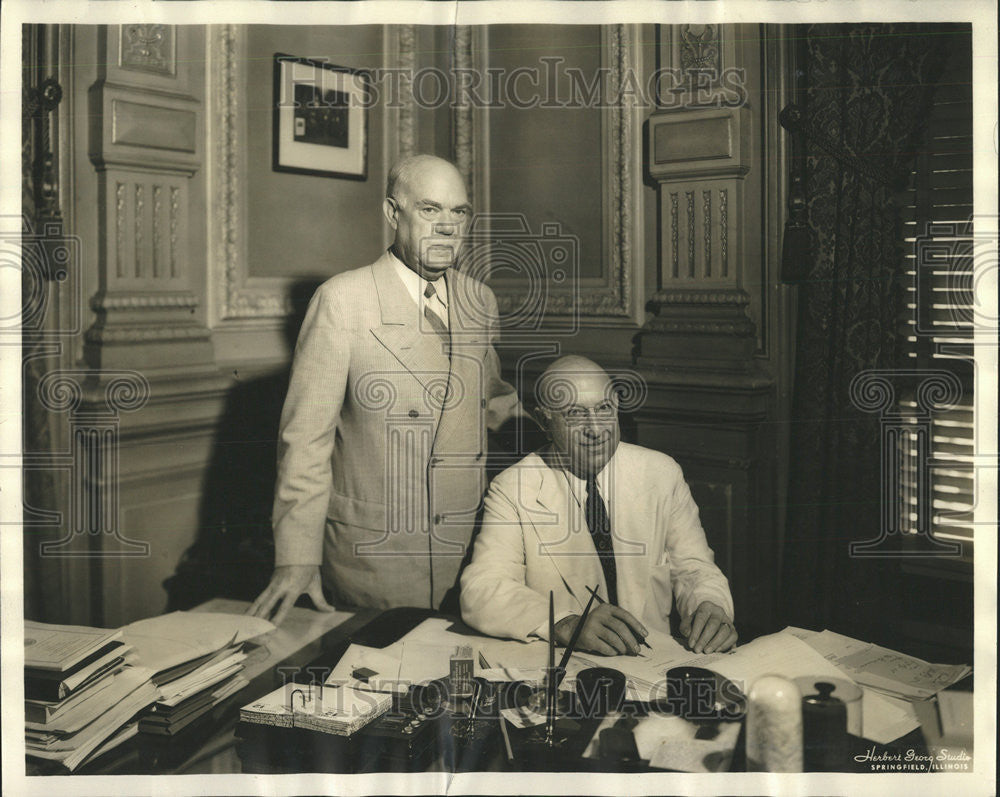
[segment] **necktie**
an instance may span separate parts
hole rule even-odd
[[[610,522],[603,498],[601,497],[595,476],[591,476],[586,483],[587,494],[586,501],[586,520],[599,557],[606,581],[609,603],[617,604],[617,575],[612,542]]]
[[[450,334],[448,328],[439,316],[430,307],[428,303],[425,303],[423,312],[425,319],[434,331],[435,331],[445,344],[445,351],[450,358]],[[428,282],[424,291],[425,298],[429,300],[436,295],[436,291],[432,283]]]

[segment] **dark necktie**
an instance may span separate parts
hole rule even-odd
[[[612,542],[610,522],[605,504],[602,498],[596,481],[596,477],[592,476],[586,482],[587,495],[586,504],[586,520],[600,560],[606,583],[609,603],[617,604],[617,575]]]
[[[450,358],[450,345],[451,341],[449,331],[447,327],[440,317],[425,303],[424,308],[424,315],[425,319],[442,340],[445,345],[445,352]],[[424,296],[429,300],[437,293],[432,283],[428,282],[424,291]]]

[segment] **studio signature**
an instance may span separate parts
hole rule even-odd
[[[929,766],[942,763],[955,762],[972,762],[972,756],[968,754],[964,748],[957,750],[951,750],[943,748],[935,754],[919,752],[911,748],[904,751],[877,751],[873,745],[863,753],[854,756],[854,760],[859,763],[885,764],[890,763],[923,764]]]

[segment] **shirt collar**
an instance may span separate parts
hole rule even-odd
[[[390,249],[388,253],[394,265],[399,276],[415,304],[420,305],[423,300],[423,293],[428,282],[402,262]],[[434,281],[433,285],[442,304],[446,309],[448,304],[447,276],[443,275],[440,279]]]
[[[597,475],[597,482],[600,493],[606,504],[609,504],[611,475],[618,451],[617,449],[605,466]],[[578,477],[567,468],[561,468],[570,490],[581,506],[585,505],[587,492],[585,480]]]

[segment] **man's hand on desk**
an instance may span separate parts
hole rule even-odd
[[[695,612],[682,620],[679,627],[680,632],[686,639],[687,647],[697,653],[710,653],[726,651],[733,647],[738,639],[734,625],[724,609],[710,601],[703,601],[697,608]]]
[[[281,624],[288,612],[303,593],[308,594],[317,610],[329,612],[336,610],[326,602],[322,590],[319,566],[308,566],[288,565],[275,568],[269,584],[248,609],[247,614],[271,620],[276,626]],[[273,619],[269,617],[275,606],[280,601],[278,610]]]
[[[627,611],[615,605],[603,603],[590,611],[577,642],[577,649],[609,656],[627,654],[636,655],[639,651],[638,640],[645,638],[648,633],[647,629],[633,616]],[[555,624],[555,637],[558,644],[566,646],[580,615],[570,615]]]

